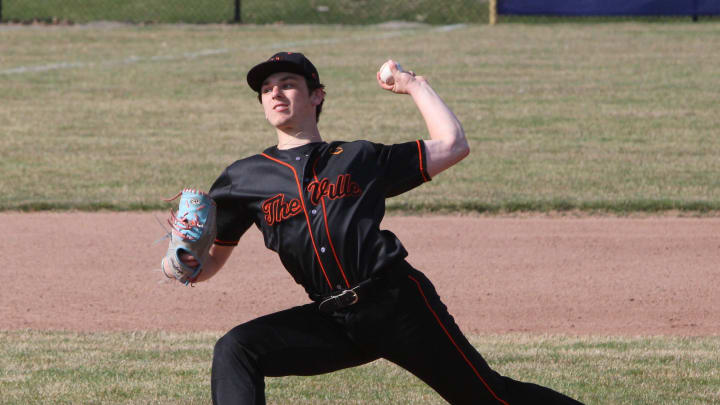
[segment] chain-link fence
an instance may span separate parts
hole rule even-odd
[[[1,21],[20,22],[40,21],[52,22],[85,23],[95,21],[116,21],[136,23],[154,22],[163,23],[224,23],[233,22],[259,24],[281,23],[302,24],[334,23],[339,24],[370,24],[394,20],[444,24],[476,22],[487,23],[488,13],[487,0],[322,0],[109,0],[0,0]]]

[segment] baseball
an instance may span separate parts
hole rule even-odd
[[[391,69],[390,68],[388,62],[387,62],[382,65],[382,66],[380,70],[380,77],[382,81],[389,85],[390,85],[394,84],[394,80]],[[401,65],[398,63],[396,63],[396,68],[397,66],[398,71],[403,71]]]

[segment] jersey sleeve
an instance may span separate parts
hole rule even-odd
[[[232,179],[228,172],[227,168],[218,178],[211,187],[209,194],[216,203],[217,209],[217,233],[215,244],[226,246],[236,246],[242,236],[253,223],[252,217],[248,212],[238,194],[234,189]]]
[[[375,144],[377,153],[377,157],[386,186],[386,198],[396,196],[412,189],[426,182],[431,180],[426,168],[426,154],[425,143],[421,140],[391,145],[387,145]]]

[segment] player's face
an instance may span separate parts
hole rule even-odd
[[[303,76],[293,73],[281,72],[270,75],[263,83],[261,90],[261,98],[266,118],[275,127],[279,129],[289,129],[299,127],[314,120],[316,102],[309,92],[307,85]]]

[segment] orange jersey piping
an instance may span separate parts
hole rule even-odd
[[[458,345],[452,337],[449,332],[443,324],[436,312],[432,308],[418,280],[409,275],[408,278],[417,284],[418,289],[427,307],[430,311],[441,328],[467,364],[471,367],[477,377],[496,400],[505,405],[509,405],[507,402],[498,397],[483,378]]]
[[[314,251],[324,276],[331,290],[333,289],[332,284],[329,279],[316,246],[312,229],[304,200],[302,187],[299,180],[296,170],[291,165],[271,157],[263,152],[261,155],[269,159],[287,167],[293,172],[298,189],[299,195],[305,216],[309,234],[312,242]]]
[[[327,235],[332,252],[336,262],[339,268],[343,278],[346,284],[347,288],[350,288],[350,284],[345,273],[343,268],[341,264],[333,244],[329,229],[326,212],[326,206],[324,200],[324,195],[320,199],[323,211],[324,223]],[[316,172],[316,168],[318,161],[317,159],[313,165],[313,174],[315,181],[319,181]]]
[[[425,171],[423,165],[423,159],[422,146],[420,140],[416,140],[417,145],[418,147],[419,167],[422,177],[425,182],[429,181],[426,175],[425,176]]]
[[[237,241],[226,241],[218,239],[216,239],[215,238],[214,243],[223,246],[235,246],[239,244],[239,240]]]

